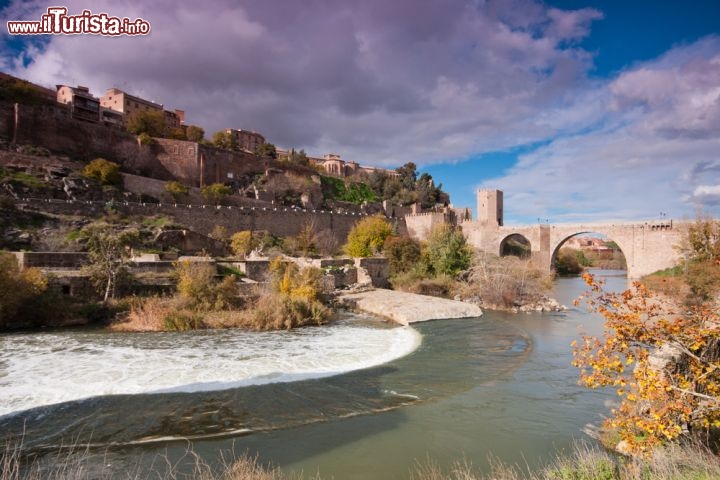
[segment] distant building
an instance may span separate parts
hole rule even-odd
[[[56,85],[57,91],[56,96],[57,102],[64,104],[69,106],[72,118],[84,120],[92,122],[96,122],[100,121],[100,100],[89,93],[89,88],[84,86],[72,87],[65,85]]]
[[[164,110],[165,117],[165,121],[166,129],[176,128],[183,128],[185,119],[185,114],[184,110],[175,109],[174,111]]]
[[[240,129],[227,128],[225,132],[233,136],[235,141],[237,144],[239,149],[248,152],[254,153],[256,149],[266,142],[265,137],[259,133]]]
[[[393,170],[389,170],[380,168],[363,166],[354,161],[344,161],[339,154],[329,153],[323,156],[323,158],[308,157],[310,162],[323,169],[330,175],[341,177],[350,177],[362,173],[370,174],[376,171],[384,172],[390,176],[398,176],[398,173]]]
[[[139,113],[152,111],[163,112],[165,121],[165,125],[166,131],[170,129],[184,128],[185,114],[184,110],[175,109],[174,111],[165,110],[163,105],[135,96],[116,88],[109,88],[104,96],[100,98],[100,106],[104,108],[118,112],[122,114],[123,124],[126,124],[130,118]]]
[[[163,105],[131,95],[117,88],[109,88],[104,96],[100,97],[100,106],[119,112],[123,114],[123,122],[127,123],[128,119],[134,115],[141,112],[156,111],[163,112]]]

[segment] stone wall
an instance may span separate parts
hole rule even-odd
[[[87,253],[71,252],[13,252],[17,259],[19,268],[23,269],[31,267],[49,269],[78,269],[88,263],[88,257]]]
[[[248,153],[224,150],[188,141],[155,138],[154,151],[159,162],[180,182],[190,186],[198,187],[214,183],[231,183],[252,172],[261,172],[265,170],[265,165],[256,155]]]
[[[172,179],[172,175],[157,161],[151,147],[139,145],[135,136],[121,129],[71,118],[67,106],[56,104],[47,104],[32,106],[18,104],[17,116],[15,112],[15,103],[1,102],[0,110],[0,136],[7,140],[21,145],[25,144],[42,146],[57,154],[63,154],[77,160],[89,160],[100,157],[120,163],[126,171],[165,180]]]
[[[321,211],[305,211],[297,209],[278,207],[271,208],[224,206],[117,202],[113,205],[120,213],[130,215],[164,215],[170,217],[177,223],[204,235],[212,233],[216,226],[222,226],[230,233],[246,230],[255,231],[266,231],[277,236],[295,236],[309,223],[313,222],[317,231],[327,230],[333,233],[340,243],[344,243],[352,226],[365,216],[353,213],[340,213]],[[106,206],[104,202],[27,199],[19,199],[18,207],[62,214],[89,217],[99,217],[104,215]],[[405,227],[402,219],[393,219],[399,230]]]
[[[386,288],[389,286],[389,263],[387,258],[373,257],[371,258],[355,258],[355,264],[358,269],[358,274],[357,279],[358,283],[370,283],[373,287]]]
[[[423,241],[427,239],[428,235],[433,228],[438,225],[448,224],[452,224],[452,214],[443,212],[425,212],[427,213],[409,214],[404,217],[407,229],[408,235],[417,240]]]

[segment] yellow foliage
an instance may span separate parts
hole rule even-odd
[[[606,424],[616,429],[633,453],[643,455],[651,453],[653,449],[665,442],[674,440],[691,428],[706,428],[720,421],[720,341],[718,335],[719,317],[717,307],[703,306],[688,312],[676,312],[673,306],[662,302],[640,283],[634,283],[632,288],[620,293],[607,293],[591,275],[584,276],[593,293],[585,296],[588,304],[605,317],[605,333],[601,339],[585,336],[574,348],[573,365],[581,369],[580,382],[591,388],[614,386],[622,401]]]
[[[345,251],[351,256],[356,257],[367,257],[380,251],[382,248],[386,239],[392,234],[392,227],[388,221],[382,216],[374,216],[364,218],[354,225],[348,235]]]
[[[38,269],[30,268],[20,271],[16,259],[12,254],[0,252],[0,327],[4,327],[16,319],[21,310],[46,290],[48,285],[46,277]]]
[[[235,233],[231,237],[231,247],[235,255],[244,256],[251,252],[255,245],[252,235],[252,231],[240,231]]]

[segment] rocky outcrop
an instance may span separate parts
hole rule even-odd
[[[480,317],[483,311],[478,306],[463,302],[452,300],[384,289],[374,289],[368,291],[344,294],[339,297],[339,304],[388,319],[403,325],[431,320]]]

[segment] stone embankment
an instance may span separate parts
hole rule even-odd
[[[339,297],[340,304],[350,308],[362,311],[391,320],[402,325],[431,320],[478,317],[482,315],[482,309],[476,305],[458,301],[378,288],[363,292],[356,292],[344,294]]]

